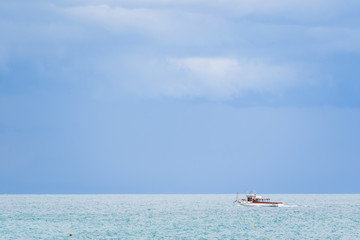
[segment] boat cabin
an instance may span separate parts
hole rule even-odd
[[[270,200],[270,198],[263,198],[260,196],[255,194],[249,193],[251,194],[247,194],[247,201],[252,202],[269,202]]]

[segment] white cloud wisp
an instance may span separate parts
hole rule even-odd
[[[146,94],[179,98],[182,97],[204,97],[212,99],[228,99],[239,96],[248,91],[261,92],[275,91],[296,84],[296,73],[294,69],[289,66],[279,66],[268,64],[262,61],[256,60],[239,60],[232,58],[204,58],[195,57],[191,58],[169,58],[165,60],[153,60],[147,67],[147,75],[143,77],[143,82],[132,81],[131,88],[142,95]]]

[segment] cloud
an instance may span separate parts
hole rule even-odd
[[[336,52],[348,49],[358,51],[360,47],[358,43],[360,32],[358,25],[350,25],[342,26],[339,22],[332,19],[342,18],[342,22],[349,22],[345,15],[346,11],[342,11],[337,1],[331,0],[325,4],[325,0],[307,1],[291,1],[277,0],[272,2],[260,0],[251,1],[247,0],[239,1],[227,0],[227,4],[221,4],[217,1],[209,2],[195,1],[173,2],[156,0],[147,2],[141,1],[109,1],[100,5],[82,5],[64,8],[63,11],[74,20],[87,24],[91,27],[96,27],[105,29],[112,34],[123,36],[136,36],[138,41],[147,40],[155,41],[160,44],[170,44],[180,46],[190,45],[197,46],[213,46],[222,45],[223,50],[228,45],[243,50],[242,55],[254,46],[258,49],[264,47],[269,51],[280,52],[287,47],[291,48],[289,52],[298,50],[302,52],[311,51],[317,51]],[[95,4],[99,1],[93,1],[91,4]],[[203,9],[199,8],[201,2]],[[317,14],[321,10],[323,14]]]
[[[198,42],[203,44],[206,41],[213,42],[211,37],[215,32],[220,33],[226,29],[226,21],[220,18],[207,14],[188,12],[175,9],[149,8],[128,8],[120,6],[98,5],[92,5],[88,6],[79,6],[67,8],[63,11],[77,21],[78,21],[105,29],[112,34],[121,35],[139,35],[153,38],[161,42],[165,41],[170,42],[194,43]]]
[[[267,16],[273,15],[287,18],[307,20],[327,19],[335,15],[339,14],[339,10],[344,8],[343,4],[336,0],[295,0],[291,1],[283,0],[275,0],[271,1],[265,0],[226,0],[220,1],[216,0],[212,1],[200,0],[131,0],[109,0],[105,1],[95,0],[90,1],[85,0],[75,2],[80,6],[87,6],[106,5],[112,8],[142,9],[140,8],[151,9],[172,10],[176,9],[180,11],[189,12],[205,13],[214,15],[231,16],[231,17],[238,16],[262,15]],[[359,6],[355,1],[347,1],[347,5]],[[320,10],[323,14],[318,14]]]
[[[215,57],[211,58],[191,57],[193,58],[168,58],[165,60],[153,60],[143,69],[146,75],[142,76],[142,82],[134,81],[129,85],[131,90],[142,95],[153,96],[163,96],[179,98],[186,97],[203,97],[211,99],[228,99],[240,96],[248,91],[259,92],[271,92],[280,90],[297,84],[296,70],[290,66],[285,66],[270,64],[260,60],[248,60],[246,59],[238,60],[234,58],[219,58]]]
[[[163,23],[164,13],[159,13],[156,11],[148,9],[130,9],[119,7],[112,8],[107,5],[95,5],[93,6],[83,6],[73,7],[66,10],[69,14],[79,19],[87,21],[93,24],[97,24],[108,29],[108,30],[116,32],[121,31],[128,29],[136,28],[145,31],[149,29],[159,29]]]
[[[45,1],[36,1],[36,6],[30,11],[32,5],[25,1],[21,3],[0,3],[0,27],[4,31],[0,40],[0,71],[5,71],[10,64],[28,67],[35,78],[39,75],[39,71],[48,71],[47,79],[65,79],[70,83],[80,80],[99,84],[93,86],[103,85],[122,93],[126,91],[143,96],[164,96],[180,98],[188,96],[208,98],[227,99],[246,95],[247,92],[264,92],[276,94],[296,86],[305,87],[309,82],[306,76],[313,75],[312,79],[321,85],[331,77],[331,69],[320,66],[335,54],[359,53],[360,49],[360,31],[357,23],[359,18],[349,9],[357,4],[349,0],[349,6],[345,6],[334,0],[295,1],[275,0],[270,2],[263,0],[227,0],[223,1],[187,0],[181,1],[159,0],[120,0],[78,0],[76,1],[61,1],[50,4]]]

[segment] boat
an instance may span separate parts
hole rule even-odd
[[[279,207],[283,206],[283,203],[281,202],[274,202],[270,201],[270,198],[262,198],[261,196],[251,192],[250,193],[246,195],[246,199],[242,199],[240,200],[238,196],[238,192],[237,195],[236,200],[233,202],[245,206],[254,206],[273,207]]]

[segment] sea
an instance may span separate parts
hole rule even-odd
[[[282,201],[285,205],[281,207],[246,207],[233,203],[236,194],[188,195],[167,194],[169,195],[0,195],[0,239],[22,239],[26,240],[37,239],[181,239],[320,239],[360,239],[360,195],[350,194],[341,195],[335,194],[290,194],[286,195],[276,194],[267,194],[262,197],[269,197],[274,201]]]

